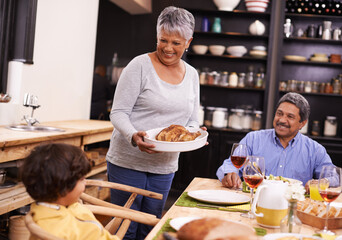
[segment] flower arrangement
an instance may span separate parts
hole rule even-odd
[[[289,184],[286,190],[285,194],[285,198],[289,201],[301,201],[305,200],[305,189],[301,183],[292,183],[294,184]]]

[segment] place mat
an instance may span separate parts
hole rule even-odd
[[[199,204],[204,203],[202,202],[197,200],[190,197],[189,197],[187,192],[184,192],[175,204],[176,206],[193,207],[201,208],[206,209],[213,209],[226,211],[230,211],[232,208],[231,212],[232,211],[234,211],[233,209],[239,210],[250,210],[250,203],[241,204],[237,205],[229,205],[229,207],[230,209],[223,209],[223,208],[227,206],[223,205],[222,204],[222,208],[219,209],[215,207],[204,207],[196,205]],[[211,205],[210,203],[206,203],[206,205]]]
[[[167,219],[163,226],[161,228],[153,239],[154,240],[156,240],[159,236],[160,235],[164,232],[177,232],[169,225],[171,224],[169,224],[172,219],[170,218],[168,219]]]
[[[161,228],[153,239],[153,240],[157,240],[159,236],[165,232],[177,232],[171,227],[170,222],[172,219],[170,217],[169,219],[167,219],[163,226]],[[257,236],[263,236],[267,234],[267,230],[263,228],[254,227],[255,231]]]

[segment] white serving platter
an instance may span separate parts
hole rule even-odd
[[[146,131],[148,137],[144,137],[144,141],[148,143],[153,144],[155,145],[155,149],[154,147],[153,150],[161,152],[185,152],[194,150],[198,149],[202,147],[206,144],[208,135],[208,132],[203,130],[199,128],[186,127],[187,130],[191,132],[195,132],[200,131],[201,135],[196,138],[196,139],[192,141],[180,142],[173,142],[159,141],[155,139],[155,137],[161,130],[165,128],[166,127],[163,127],[159,128],[153,129]]]
[[[189,196],[197,200],[210,203],[221,204],[232,204],[230,205],[236,204],[240,204],[245,203],[250,201],[250,197],[246,195],[228,191],[222,190],[199,190],[195,191],[192,191],[188,192],[188,196]]]

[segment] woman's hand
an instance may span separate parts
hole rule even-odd
[[[136,144],[140,150],[140,151],[150,153],[148,154],[158,153],[158,152],[153,150],[152,148],[156,147],[155,146],[154,144],[150,144],[143,141],[143,138],[147,135],[145,131],[139,131],[135,133],[134,133],[132,137],[132,139]]]
[[[207,128],[204,126],[200,128],[204,131],[207,131]],[[205,145],[209,145],[209,143],[207,141]]]

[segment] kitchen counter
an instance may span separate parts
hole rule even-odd
[[[113,126],[110,121],[90,120],[73,120],[69,121],[45,122],[39,125],[59,128],[65,130],[64,132],[37,132],[17,131],[8,129],[4,126],[0,126],[0,168],[5,167],[9,167],[5,165],[17,166],[15,161],[24,158],[36,146],[43,142],[57,142],[70,144],[84,148],[84,145],[109,140],[113,130]],[[32,203],[33,199],[28,195],[23,184],[20,182],[13,187],[0,189],[0,215],[26,205]],[[94,167],[87,177],[97,174],[106,170],[106,163]]]
[[[40,125],[54,127],[63,129],[66,132],[39,132],[17,131],[8,129],[4,126],[0,126],[0,163],[16,160],[23,158],[36,146],[43,142],[51,141],[56,142],[63,142],[82,147],[87,144],[108,140],[110,139],[113,130],[113,126],[110,121],[90,120],[72,120],[70,121],[44,122]]]

